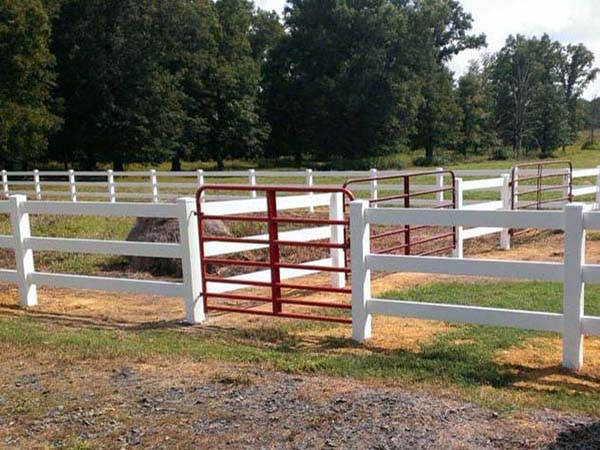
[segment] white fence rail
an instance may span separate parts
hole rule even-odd
[[[62,287],[140,293],[178,297],[184,300],[186,308],[186,322],[199,323],[205,319],[202,297],[199,245],[195,198],[179,198],[176,203],[149,204],[144,203],[70,202],[29,201],[24,195],[14,195],[7,201],[0,201],[0,214],[9,214],[13,232],[11,236],[0,235],[0,248],[14,249],[17,269],[0,269],[0,281],[18,283],[21,307],[37,306],[37,285],[46,285]],[[43,215],[174,218],[179,221],[180,243],[165,243],[31,236],[29,218],[30,214]],[[35,268],[34,255],[35,251],[49,251],[165,258],[179,258],[182,263],[183,281],[160,281],[81,275],[39,272]],[[301,208],[328,207],[330,219],[343,220],[343,206],[341,194],[296,195],[278,199],[277,209],[281,211]],[[226,216],[232,214],[266,212],[266,203],[264,197],[232,201],[210,202],[204,204],[204,213]],[[288,241],[305,242],[327,239],[335,243],[343,243],[343,231],[336,225],[281,232],[280,236]],[[282,280],[318,273],[313,267],[343,266],[345,262],[341,250],[332,248],[330,257],[304,263],[310,265],[312,269],[281,269]],[[268,244],[215,242],[208,242],[205,247],[206,256],[215,256],[267,248]],[[270,273],[267,269],[233,277],[229,280],[269,281]],[[212,291],[222,293],[247,288],[248,285],[225,283],[208,283]],[[343,274],[333,273],[331,280],[333,286],[343,287],[345,280]],[[260,235],[245,237],[249,240],[267,238]]]
[[[487,211],[381,208],[369,208],[367,202],[358,199],[350,204],[353,338],[360,341],[371,336],[371,316],[375,314],[514,327],[563,333],[563,366],[579,370],[583,362],[583,335],[600,335],[600,317],[589,317],[584,314],[584,283],[600,283],[600,265],[585,264],[585,230],[600,230],[600,212],[592,212],[583,204],[569,204],[561,211]],[[394,225],[398,224],[421,224],[463,227],[524,228],[531,227],[564,230],[564,263],[473,259],[455,259],[439,257],[380,255],[370,253],[370,225]],[[385,300],[372,297],[370,283],[371,271],[424,273],[533,279],[563,282],[563,314],[555,313],[444,304],[421,303],[408,300]]]

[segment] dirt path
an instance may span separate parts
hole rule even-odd
[[[37,449],[55,448],[84,449],[158,448],[163,449],[311,449],[320,448],[365,449],[596,449],[600,448],[600,423],[581,417],[548,411],[538,411],[505,417],[469,403],[388,387],[368,386],[351,380],[306,376],[288,375],[257,369],[219,364],[191,363],[174,367],[172,361],[133,362],[129,361],[97,362],[77,362],[34,357],[25,368],[16,355],[4,355],[10,357],[3,363],[0,405],[17,402],[18,406],[11,414],[0,414],[0,448]]]

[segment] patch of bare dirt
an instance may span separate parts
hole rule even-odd
[[[518,415],[502,416],[473,404],[392,387],[370,386],[346,379],[281,374],[254,368],[220,364],[192,363],[178,364],[171,361],[69,361],[42,355],[31,357],[25,362],[17,352],[8,352],[2,371],[0,402],[0,448],[10,449],[87,448],[108,449],[137,448],[184,449],[312,449],[316,448],[365,449],[430,449],[439,448],[467,450],[484,449],[597,449],[600,442],[598,423],[587,418],[542,410]]]

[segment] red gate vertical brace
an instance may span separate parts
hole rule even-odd
[[[271,286],[272,308],[273,314],[278,314],[282,312],[282,305],[280,301],[281,297],[281,280],[279,262],[280,264],[280,251],[278,241],[278,222],[276,221],[277,215],[277,199],[275,190],[268,190],[266,193],[267,204],[268,224],[269,256],[269,260],[271,268]]]

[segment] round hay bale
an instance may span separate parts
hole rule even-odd
[[[158,242],[171,243],[180,242],[179,225],[177,219],[167,218],[148,218],[138,217],[133,227],[130,231],[126,239],[127,241],[150,242]],[[139,271],[149,272],[155,275],[164,275],[176,277],[182,277],[182,269],[180,259],[168,258],[154,258],[133,256],[129,258],[130,268]],[[207,220],[205,223],[205,233],[210,235],[231,236],[230,230],[222,221],[212,220]]]

